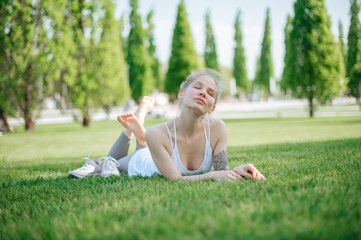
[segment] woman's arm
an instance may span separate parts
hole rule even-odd
[[[153,160],[158,169],[164,178],[172,180],[182,178],[182,176],[177,168],[165,146],[165,142],[168,140],[166,135],[162,132],[161,125],[157,125],[151,127],[147,129],[145,134],[146,142],[151,154]]]
[[[227,131],[225,123],[222,120],[214,119],[211,121],[216,121],[215,124],[216,126],[214,127],[215,131],[213,132],[215,136],[214,136],[217,140],[216,144],[214,148],[214,153],[212,161],[213,165],[213,167],[215,171],[228,170],[228,166],[227,147],[227,139],[228,139],[227,135]]]
[[[218,119],[217,126],[218,124],[216,133],[218,137],[218,140],[214,150],[213,162],[213,166],[215,171],[221,171],[228,170],[228,166],[227,147],[227,131],[226,126],[224,122]],[[232,176],[234,176],[234,172],[237,176],[241,177],[250,178],[255,178],[259,180],[265,180],[265,177],[251,164],[241,165],[236,167],[231,170]]]

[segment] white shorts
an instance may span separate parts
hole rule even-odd
[[[128,164],[128,177],[135,176],[150,177],[156,175],[161,174],[157,168],[152,158],[149,150],[148,147],[145,147],[134,152]]]

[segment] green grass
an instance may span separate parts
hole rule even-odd
[[[252,163],[261,170],[268,181],[262,182],[249,180],[235,183],[221,183],[209,181],[197,182],[169,182],[159,176],[151,178],[129,177],[123,174],[119,177],[103,178],[68,179],[67,173],[83,164],[81,158],[87,156],[90,146],[92,150],[91,158],[105,156],[122,129],[115,121],[96,122],[87,130],[76,124],[42,125],[34,132],[24,132],[19,126],[14,134],[4,134],[0,139],[0,239],[146,239],[320,239],[361,239],[361,117],[337,117],[339,118],[293,119],[263,119],[227,120],[229,142],[228,153],[231,167],[246,163]],[[160,120],[149,120],[147,126],[161,122]]]

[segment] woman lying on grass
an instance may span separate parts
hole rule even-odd
[[[75,177],[79,178],[98,175],[105,177],[119,175],[119,171],[127,173],[130,177],[136,175],[147,177],[159,174],[163,175],[166,179],[176,179],[196,181],[206,179],[234,181],[245,178],[253,178],[264,181],[264,176],[251,164],[242,165],[229,170],[227,154],[227,133],[225,123],[221,120],[210,117],[220,96],[219,84],[222,77],[217,71],[206,69],[191,74],[181,85],[178,97],[181,102],[180,115],[175,119],[151,127],[146,130],[143,126],[146,114],[151,111],[153,104],[153,99],[149,97],[143,97],[139,108],[134,114],[120,114],[117,119],[125,128],[109,152],[108,156],[97,161],[87,158],[87,162],[80,168],[69,173],[69,177]],[[128,149],[133,133],[136,138],[136,151],[128,156]]]

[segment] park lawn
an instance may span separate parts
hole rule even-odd
[[[268,180],[263,182],[249,180],[233,183],[226,182],[222,183],[210,181],[192,182],[167,181],[158,176],[152,178],[128,177],[122,173],[120,177],[100,178],[68,179],[67,172],[83,165],[82,157],[86,157],[90,147],[92,159],[105,156],[122,129],[116,121],[95,122],[86,130],[75,123],[37,126],[36,132],[25,132],[18,126],[15,134],[4,134],[0,139],[0,239],[150,239],[344,239],[361,239],[361,117],[339,117],[335,118],[299,118],[226,120],[228,131],[228,154],[230,167],[252,162]],[[161,122],[161,120],[148,120],[147,126]]]

